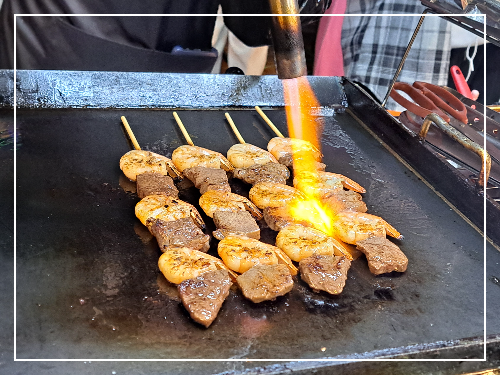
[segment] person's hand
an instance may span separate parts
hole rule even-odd
[[[471,92],[472,96],[471,99],[475,101],[477,100],[480,94],[478,90],[472,90]]]

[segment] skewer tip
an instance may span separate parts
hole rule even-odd
[[[121,120],[133,145],[136,150],[141,150],[141,148],[138,143],[132,130],[125,116],[121,116]]]
[[[275,133],[278,137],[283,138],[284,138],[283,134],[281,133],[267,116],[261,109],[259,106],[256,106],[254,107],[259,114],[262,118],[267,124]]]

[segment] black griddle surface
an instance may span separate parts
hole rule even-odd
[[[234,289],[224,304],[216,321],[207,329],[194,323],[181,305],[176,289],[159,272],[157,262],[160,252],[155,241],[134,215],[134,206],[139,200],[119,168],[119,158],[130,149],[120,121],[121,114],[126,116],[142,148],[170,156],[175,148],[185,143],[169,110],[150,110],[59,109],[55,110],[17,110],[17,120],[20,136],[17,161],[17,358],[146,359],[179,358],[249,358],[272,359],[345,357],[370,352],[397,354],[398,349],[417,344],[439,345],[483,335],[483,238],[346,113],[324,115],[323,149],[327,170],[345,174],[367,188],[365,199],[370,213],[383,217],[405,235],[404,241],[395,241],[410,259],[407,273],[376,276],[370,274],[364,256],[354,262],[343,293],[339,297],[314,293],[298,279],[291,293],[272,302],[253,304]],[[236,140],[224,118],[224,111],[178,110],[195,144],[225,153]],[[230,114],[247,142],[264,148],[273,135],[253,110],[230,110]],[[285,114],[280,108],[265,111],[285,135]],[[180,197],[196,204],[199,194],[193,187],[184,187]],[[488,333],[500,332],[500,322],[490,318]],[[272,243],[276,233],[265,229],[264,241]],[[234,182],[235,192],[249,191],[243,183]],[[490,248],[491,260],[499,262],[498,252]],[[487,311],[499,311],[498,297]],[[498,296],[500,289],[492,283],[492,293]]]

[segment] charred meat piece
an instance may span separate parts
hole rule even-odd
[[[404,253],[399,248],[399,247],[384,237],[378,236],[371,237],[356,243],[357,247],[356,248],[365,254],[368,262],[369,269],[373,274],[377,275],[394,271],[401,272],[405,272],[408,264],[408,260]]]
[[[290,212],[290,208],[287,206],[283,206],[281,207],[267,207],[263,209],[263,213],[264,219],[267,224],[269,228],[275,231],[279,231],[286,226],[292,224],[300,224],[306,226],[311,226],[311,223],[304,220],[300,220],[293,217]]]
[[[326,195],[321,198],[322,202],[329,207],[332,211],[336,213],[346,211],[367,212],[367,207],[365,203],[364,203],[360,194],[354,191],[350,190],[339,190],[333,192]]]
[[[271,182],[275,183],[286,184],[286,180],[290,177],[290,173],[287,167],[281,164],[273,162],[268,163],[259,165],[260,164],[253,165],[247,168],[236,168],[233,173],[233,177],[241,179],[246,182],[253,185],[260,182]]]
[[[159,246],[162,252],[165,252],[168,247],[188,247],[192,249],[207,252],[210,246],[210,236],[203,233],[203,231],[195,224],[191,218],[182,218],[174,221],[165,221],[158,219],[154,220],[150,228],[152,234],[156,237]]]
[[[283,264],[268,265],[258,264],[249,269],[237,278],[237,282],[244,296],[253,302],[258,303],[267,300],[273,300],[277,297],[285,294],[292,290],[293,286],[293,281],[292,276],[288,268]]]
[[[293,169],[293,157],[291,153],[286,155],[279,157],[278,162],[281,164]],[[316,161],[314,165],[314,168],[319,171],[324,171],[326,167],[326,165],[325,164],[318,161]],[[296,157],[300,158],[300,154]]]
[[[322,290],[334,295],[340,294],[344,288],[347,277],[347,272],[352,262],[343,256],[319,255],[314,255],[299,261],[299,268],[301,277],[314,291],[318,291]]]
[[[188,168],[183,171],[184,175],[190,180],[191,180],[197,189],[200,189],[200,193],[203,194],[209,190],[218,190],[230,192],[231,190],[228,182],[228,178],[226,172],[222,169],[210,168],[199,166],[195,166],[197,167]]]
[[[174,184],[173,180],[171,177],[155,172],[146,172],[137,175],[136,179],[137,187],[137,194],[141,199],[149,195],[162,195],[169,196],[174,198],[178,198],[178,191]]]
[[[213,217],[217,230],[213,232],[214,237],[220,240],[229,235],[238,236],[244,236],[260,240],[260,229],[252,215],[247,211],[215,211]]]
[[[200,194],[204,195],[203,194],[210,190],[216,190],[224,192],[231,192],[231,188],[229,184],[202,184],[200,187]]]
[[[204,273],[198,277],[186,280],[178,284],[178,290],[183,304],[190,314],[192,319],[208,328],[216,317],[225,299],[229,295],[229,291],[232,284],[228,271],[220,269]]]

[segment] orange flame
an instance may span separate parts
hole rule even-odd
[[[320,151],[320,145],[319,134],[322,128],[322,123],[313,115],[313,111],[319,109],[320,105],[306,77],[300,77],[293,79],[283,80],[285,105],[289,133],[291,138],[296,138],[305,140],[310,142]],[[333,221],[333,214],[314,194],[314,189],[308,189],[302,192],[306,195],[306,200],[296,201],[291,206],[291,212],[294,217],[300,220],[305,220],[311,223],[314,227],[330,236],[334,236]],[[298,152],[292,143],[294,174],[295,178],[300,178],[301,172],[308,172],[308,179],[311,179],[311,174],[316,175],[315,179],[319,181],[319,177],[317,176],[316,160],[311,153]]]

